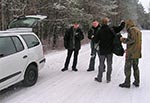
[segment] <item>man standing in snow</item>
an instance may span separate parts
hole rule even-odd
[[[142,40],[140,39],[142,39],[141,32],[139,29],[139,28],[136,27],[135,23],[131,20],[127,20],[126,23],[126,29],[128,33],[128,37],[126,38],[121,37],[120,39],[123,43],[127,44],[126,56],[125,67],[124,66],[125,79],[124,83],[123,83],[118,86],[123,87],[130,88],[130,83],[131,69],[131,65],[133,68],[134,76],[134,80],[133,84],[134,86],[139,87],[140,80],[138,79],[140,79],[139,74],[139,68],[138,66],[139,62],[139,58],[141,58],[141,44]]]
[[[96,78],[94,79],[98,82],[102,82],[103,73],[105,68],[105,60],[107,60],[107,73],[106,75],[107,83],[111,81],[112,64],[113,54],[112,55],[113,44],[113,40],[115,36],[114,35],[111,29],[108,24],[109,23],[109,19],[106,17],[102,19],[102,24],[101,28],[97,33],[94,38],[94,40],[97,44],[99,41],[100,55],[100,64],[98,74]],[[120,32],[124,27],[125,26],[125,22],[123,20],[120,25],[121,26],[113,26],[112,28],[116,34],[117,33]]]
[[[81,40],[85,39],[84,38],[83,32],[82,31],[79,27],[79,23],[75,22],[68,30],[66,30],[64,38],[64,45],[68,52],[67,55],[64,67],[61,71],[63,71],[63,72],[69,69],[68,68],[68,67],[70,60],[71,57],[73,52],[74,52],[74,56],[72,68],[73,71],[78,71],[78,69],[76,68],[78,56],[79,51],[81,47]]]
[[[98,53],[98,57],[99,56],[99,52],[97,52],[98,47],[99,49],[98,44],[99,43],[95,43],[93,40],[94,37],[96,33],[100,28],[99,22],[96,20],[95,20],[92,22],[92,26],[88,32],[88,38],[92,41],[90,42],[91,50],[91,56],[89,66],[90,67],[86,70],[89,71],[94,71],[95,66],[94,68],[95,64],[96,53]]]

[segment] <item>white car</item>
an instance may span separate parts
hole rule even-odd
[[[25,86],[31,86],[35,84],[38,78],[38,71],[44,66],[45,62],[45,57],[44,57],[42,44],[36,34],[32,32],[32,28],[20,28],[15,21],[16,24],[12,24],[14,23],[10,24],[14,26],[17,25],[18,27],[16,28],[12,28],[5,31],[0,31],[0,90],[1,90],[17,83],[22,81]],[[33,19],[30,15],[30,24],[31,22],[31,18],[33,21]],[[29,23],[26,18],[26,21],[23,23]],[[34,24],[35,22],[36,21],[32,22]],[[40,19],[35,18],[38,20]]]

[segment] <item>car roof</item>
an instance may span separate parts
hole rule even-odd
[[[10,28],[12,29],[8,29],[5,31],[12,32],[32,32],[32,28]]]
[[[0,36],[13,36],[23,34],[30,34],[28,33],[33,34],[35,33],[32,32],[32,28],[14,28],[12,29],[8,29],[5,31],[0,31]]]

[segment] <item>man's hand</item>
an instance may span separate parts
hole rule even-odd
[[[121,23],[126,21],[122,20],[121,19]]]
[[[120,37],[120,41],[123,42],[125,42],[126,38],[122,37]]]
[[[92,35],[91,38],[94,38],[94,35]]]

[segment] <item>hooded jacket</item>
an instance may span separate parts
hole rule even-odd
[[[140,29],[136,27],[135,23],[131,20],[127,20],[126,23],[126,28],[128,35],[127,40],[126,38],[123,42],[127,44],[126,57],[128,59],[136,59],[141,58],[141,48],[142,38],[142,34],[140,30],[138,30]]]

